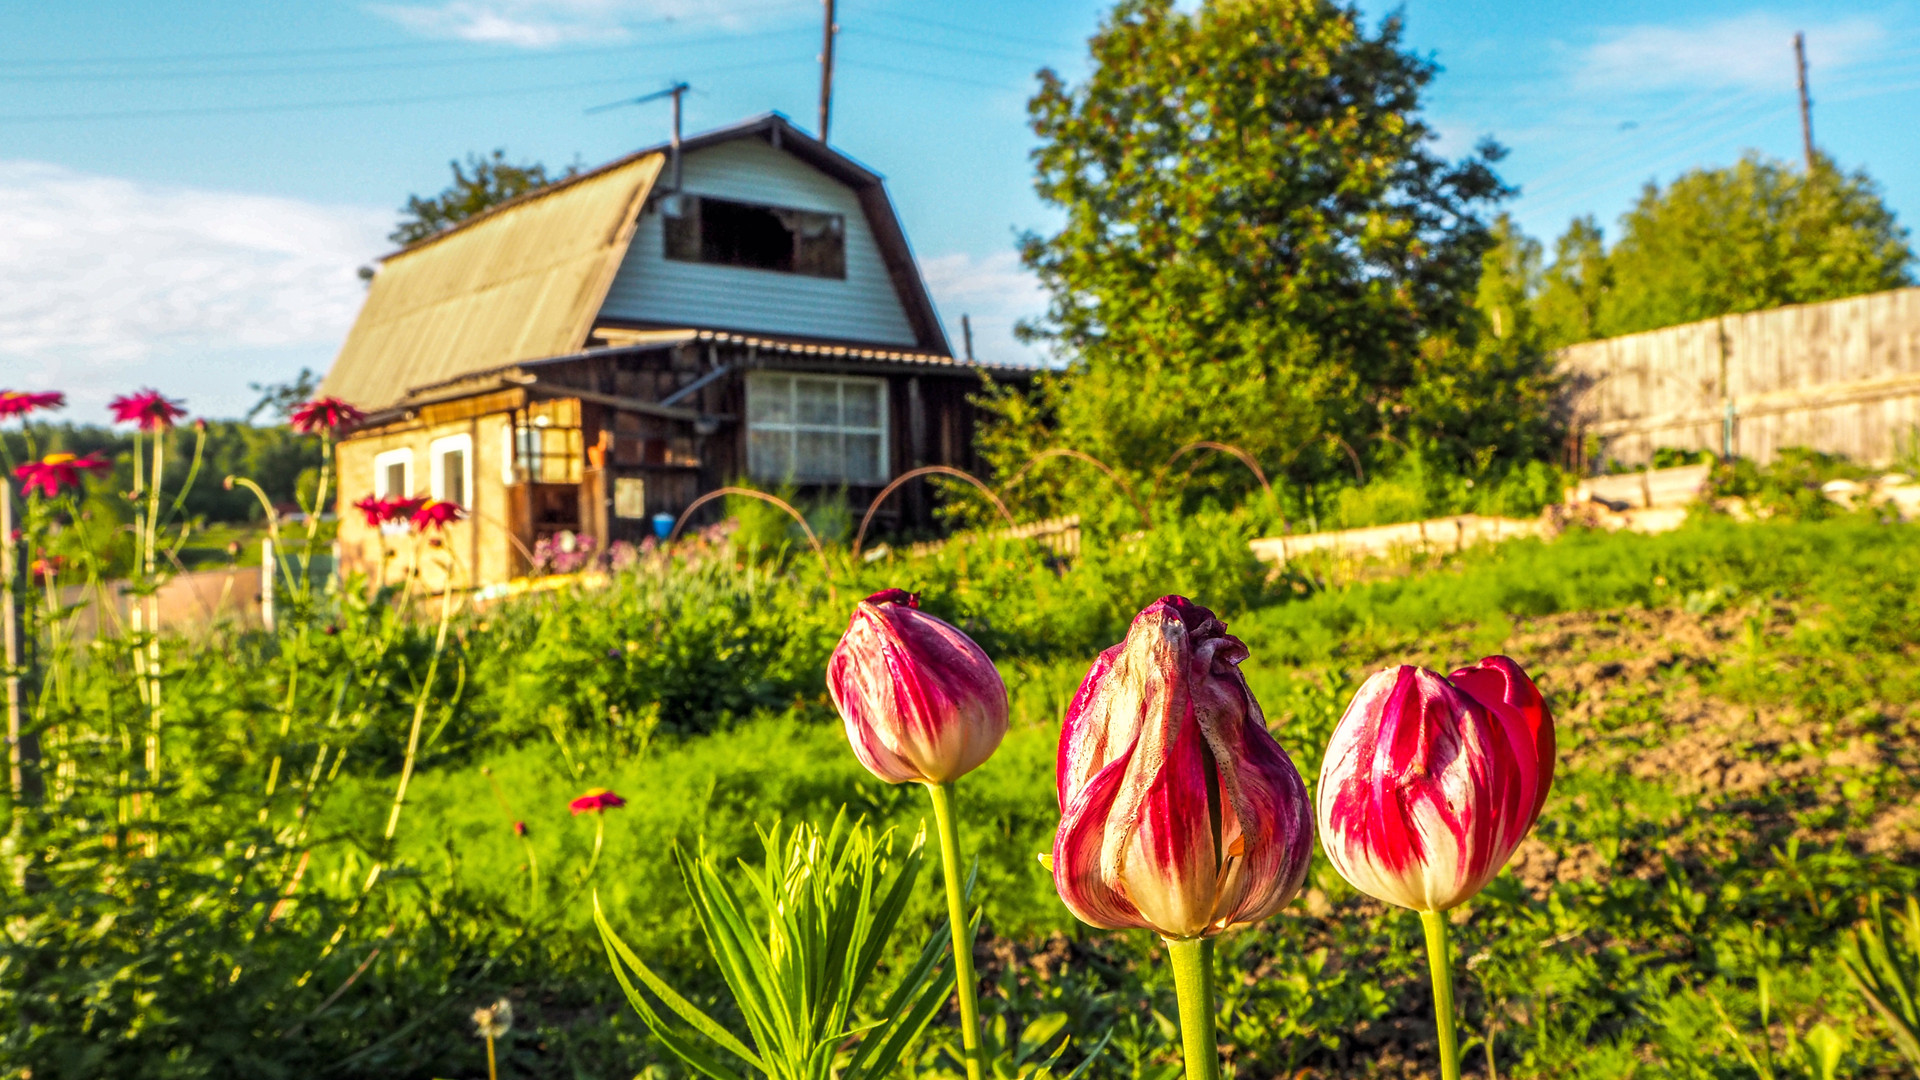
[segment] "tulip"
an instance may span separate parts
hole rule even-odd
[[[827,682],[857,758],[873,775],[890,784],[914,781],[931,785],[950,783],[981,765],[997,749],[1007,729],[1008,701],[1005,684],[983,650],[956,627],[918,610],[918,598],[896,588],[873,594],[858,605],[847,630],[828,663]]]
[[[999,746],[1007,728],[1008,700],[1004,682],[986,653],[961,630],[918,609],[918,598],[901,589],[888,589],[861,600],[828,664],[827,683],[857,759],[885,783],[920,782],[928,788],[939,832],[958,993],[961,1033],[968,1080],[982,1080],[982,1068],[970,922],[966,917],[953,790],[956,781],[985,762]]]
[[[186,415],[179,403],[166,398],[157,391],[149,389],[130,395],[123,395],[108,402],[116,423],[136,423],[140,431],[152,431],[174,427],[174,421]]]
[[[1337,727],[1325,755],[1318,792],[1318,818],[1326,853],[1337,871],[1362,893],[1420,912],[1425,927],[1441,1037],[1443,1077],[1458,1077],[1444,912],[1475,896],[1502,868],[1538,818],[1551,786],[1555,746],[1551,715],[1539,691],[1514,660],[1495,655],[1447,676],[1406,665],[1376,673],[1361,687]]]
[[[37,491],[48,498],[56,497],[64,488],[80,489],[82,472],[101,474],[111,472],[113,465],[96,451],[83,457],[68,453],[52,453],[37,461],[24,463],[14,470],[15,476],[21,480],[23,495]]]
[[[1210,610],[1182,597],[1167,595],[1136,616],[1124,641],[1101,654],[1078,689],[1064,721],[1057,762],[1057,788],[1061,813],[1051,861],[1057,892],[1076,917],[1099,928],[1150,928],[1168,941],[1180,999],[1189,1078],[1217,1075],[1210,968],[1213,936],[1269,918],[1292,899],[1304,882],[1312,847],[1312,814],[1304,783],[1288,755],[1274,740],[1239,668],[1249,651]]]
[[[364,419],[364,414],[357,408],[339,397],[323,397],[301,403],[291,414],[289,424],[293,430],[305,434],[324,433],[329,435],[336,434],[341,428],[355,425]]]

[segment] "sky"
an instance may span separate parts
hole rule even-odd
[[[407,195],[440,191],[451,159],[501,148],[514,160],[591,166],[666,138],[666,104],[587,110],[687,80],[686,129],[696,132],[776,108],[810,130],[817,124],[821,0],[201,0],[0,5],[0,387],[67,391],[73,421],[103,421],[110,396],[149,385],[183,400],[196,416],[242,416],[260,396],[249,387],[328,367],[365,294],[355,271],[381,254]],[[1848,169],[1866,169],[1906,224],[1920,209],[1920,0],[1834,4],[1623,0],[1602,4],[1531,0],[1360,0],[1370,25],[1399,11],[1407,47],[1441,67],[1423,106],[1439,153],[1458,157],[1489,135],[1510,150],[1499,171],[1520,192],[1507,207],[1526,231],[1549,244],[1579,214],[1611,227],[1649,181],[1664,183],[1692,166],[1732,164],[1746,150],[1793,160],[1802,153],[1791,36],[1807,33],[1816,143]],[[970,314],[981,359],[1043,362],[1011,329],[1044,310],[1043,296],[1014,253],[1017,235],[1059,222],[1033,192],[1025,105],[1040,67],[1082,78],[1087,41],[1108,5],[1087,0],[841,0],[830,141],[884,176],[952,339]]]

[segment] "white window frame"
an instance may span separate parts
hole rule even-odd
[[[415,478],[413,462],[413,452],[411,448],[400,448],[377,453],[373,460],[374,475],[373,490],[376,498],[401,497],[411,497],[415,488]],[[387,476],[390,466],[396,463],[403,464],[406,490],[398,493],[387,489]]]
[[[434,439],[429,446],[430,473],[429,481],[431,497],[437,501],[446,500],[446,487],[444,477],[444,457],[452,452],[462,452],[462,489],[466,499],[461,504],[464,509],[470,509],[474,496],[474,463],[473,441],[471,435],[465,433]]]
[[[788,461],[798,463],[797,434],[803,431],[879,436],[879,476],[871,480],[842,477],[829,480],[820,478],[791,475],[791,479],[799,483],[838,483],[874,486],[885,484],[890,474],[890,398],[887,380],[883,378],[775,370],[751,373],[747,380],[748,471],[754,478],[779,482],[790,478],[763,472],[752,458],[752,435],[754,431],[787,433],[794,440],[788,452]],[[851,427],[843,424],[830,426],[800,423],[797,417],[797,403],[793,388],[802,381],[833,383],[837,388],[852,385],[879,387],[879,405],[876,428]],[[753,422],[753,400],[756,394],[764,392],[765,379],[786,379],[789,385],[788,422]]]

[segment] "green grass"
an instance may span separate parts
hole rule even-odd
[[[964,845],[980,859],[987,1013],[1014,1020],[1063,1011],[1080,1039],[1115,1033],[1096,1076],[1146,1078],[1176,1060],[1170,978],[1145,935],[1103,935],[1070,920],[1036,861],[1057,819],[1051,771],[1059,715],[1095,650],[1118,639],[1132,610],[1171,590],[1214,604],[1253,651],[1244,668],[1277,736],[1313,784],[1324,742],[1353,688],[1374,667],[1406,661],[1447,669],[1504,650],[1538,675],[1560,720],[1561,771],[1534,839],[1456,928],[1470,1069],[1484,1071],[1489,1037],[1502,1076],[1744,1077],[1714,1003],[1757,1039],[1756,977],[1775,972],[1774,1038],[1824,1021],[1849,1036],[1841,1076],[1904,1075],[1837,968],[1834,946],[1872,894],[1920,889],[1920,675],[1920,548],[1911,529],[1855,519],[1742,526],[1711,518],[1665,536],[1582,534],[1467,551],[1412,576],[1331,590],[1252,562],[1242,520],[1223,514],[1121,541],[1095,537],[1070,569],[1020,545],[957,546],[920,563],[836,564],[835,603],[810,558],[629,576],[607,592],[542,596],[456,621],[436,684],[421,687],[435,614],[353,603],[294,610],[281,640],[237,635],[172,652],[170,824],[156,859],[130,857],[138,831],[117,824],[107,769],[141,720],[122,659],[104,652],[69,670],[48,699],[80,779],[46,832],[58,850],[39,893],[9,892],[0,999],[6,1061],[32,1062],[35,1075],[477,1075],[482,1049],[462,1017],[502,992],[514,997],[521,1024],[502,1047],[513,1076],[608,1076],[667,1066],[618,998],[585,901],[597,889],[619,934],[711,1010],[726,1011],[670,861],[674,843],[753,858],[755,824],[828,820],[839,806],[909,831],[930,815],[922,792],[878,784],[850,756],[820,676],[853,597],[898,582],[977,635],[1002,663],[1015,715],[1002,751],[961,784]],[[1278,918],[1224,945],[1223,1038],[1238,1075],[1422,1076],[1433,1048],[1415,920],[1355,895],[1319,860],[1306,895]],[[427,692],[421,751],[394,848],[381,844],[417,694]],[[586,878],[596,819],[569,814],[566,802],[590,786],[612,787],[631,802],[606,816],[604,854]],[[940,907],[931,876],[905,922],[915,943]],[[322,746],[346,756],[334,783],[304,786]],[[304,853],[298,906],[267,918]],[[275,753],[291,779],[269,800],[261,784]],[[389,867],[362,900],[373,860]]]

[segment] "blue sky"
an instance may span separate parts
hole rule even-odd
[[[328,365],[363,295],[354,269],[379,254],[405,195],[442,188],[448,159],[503,146],[513,158],[595,164],[665,137],[665,104],[587,113],[588,107],[688,80],[688,129],[712,127],[772,108],[815,124],[821,8],[817,0],[440,0],[147,3],[70,2],[0,8],[0,387],[67,389],[75,420],[101,419],[105,399],[131,386],[156,385],[208,416],[239,415],[255,398],[246,385]],[[1573,215],[1593,213],[1610,226],[1648,180],[1665,181],[1692,165],[1731,163],[1745,148],[1792,159],[1801,151],[1790,38],[1808,33],[1817,142],[1849,168],[1866,167],[1906,223],[1920,210],[1920,15],[1913,3],[1799,4],[1407,0],[1405,43],[1443,66],[1426,105],[1442,153],[1459,154],[1487,134],[1511,148],[1501,172],[1523,192],[1510,206],[1526,230],[1550,243]],[[1039,295],[1012,255],[1015,232],[1055,220],[1031,191],[1024,103],[1043,64],[1075,77],[1104,5],[1094,2],[842,0],[832,141],[885,175],[951,332],[971,313],[981,355],[1002,360],[1038,359],[1010,337],[1013,320],[1039,311]],[[1395,6],[1368,0],[1362,7],[1376,21]]]

